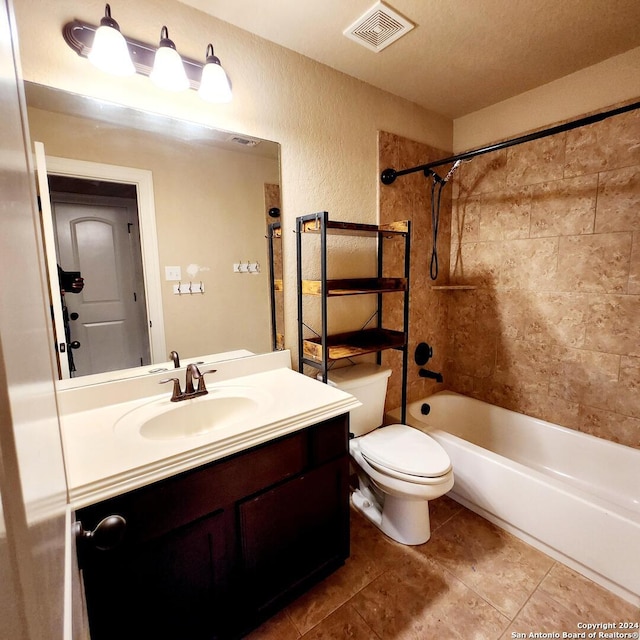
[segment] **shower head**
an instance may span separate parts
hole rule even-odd
[[[453,176],[455,172],[462,163],[463,161],[459,159],[455,161],[453,165],[443,180],[444,183],[448,182]]]

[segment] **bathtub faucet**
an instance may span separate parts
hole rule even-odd
[[[443,382],[443,378],[442,374],[422,368],[419,371],[419,376],[424,378],[428,378],[436,380],[436,382],[441,383]]]

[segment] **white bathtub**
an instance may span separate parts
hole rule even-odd
[[[467,507],[635,604],[640,606],[640,451],[498,407],[453,392],[445,391],[408,405],[407,423],[432,435],[446,450],[452,461],[455,483],[450,496]],[[424,416],[420,410],[424,402],[430,406],[430,413]],[[396,410],[390,414],[397,421],[400,413]]]

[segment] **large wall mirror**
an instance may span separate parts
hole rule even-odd
[[[107,103],[32,83],[25,83],[30,132],[37,151],[41,199],[52,207],[43,206],[43,233],[48,244],[47,265],[63,284],[52,278],[52,306],[60,309],[57,342],[60,379],[71,378],[70,384],[87,384],[99,374],[142,367],[140,374],[169,361],[169,351],[176,351],[183,360],[221,352],[260,353],[272,350],[283,330],[279,296],[274,296],[270,275],[269,229],[280,206],[279,144]],[[73,278],[82,277],[84,286],[78,291]]]

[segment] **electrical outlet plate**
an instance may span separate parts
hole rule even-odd
[[[165,279],[168,281],[179,281],[182,279],[181,272],[181,266],[165,266]]]

